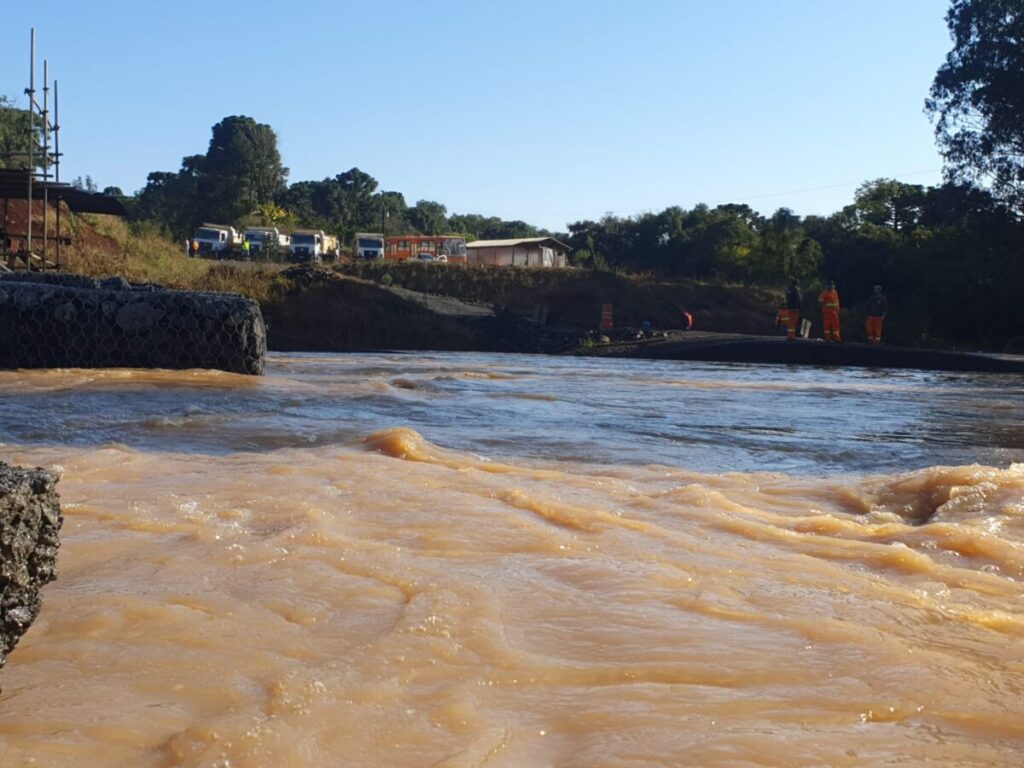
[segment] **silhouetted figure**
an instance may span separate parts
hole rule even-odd
[[[875,285],[872,293],[867,302],[866,312],[867,316],[866,323],[866,331],[869,344],[881,344],[883,323],[888,311],[888,299],[883,295],[881,285]]]

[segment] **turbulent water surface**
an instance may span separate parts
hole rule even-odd
[[[1024,763],[1024,464],[1021,377],[475,355],[274,356],[262,380],[212,372],[58,371],[0,373],[0,459],[62,468],[63,529],[59,580],[45,588],[43,613],[0,671],[0,765],[7,766],[449,766],[1018,766]]]

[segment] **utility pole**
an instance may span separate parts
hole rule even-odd
[[[54,119],[53,132],[54,136],[55,174],[55,183],[60,184],[60,165],[59,132],[60,128],[59,123],[58,83],[55,79],[54,84]],[[59,271],[61,267],[61,198],[58,196],[56,215],[56,269]]]
[[[31,271],[33,223],[33,189],[34,163],[34,143],[35,139],[34,110],[35,101],[34,76],[35,42],[35,30],[31,27],[30,36],[30,84],[26,92],[29,98],[29,130],[27,198],[27,253],[26,260],[27,270]]]
[[[42,110],[43,148],[42,166],[43,194],[43,258],[42,267],[45,272],[48,259],[48,246],[49,234],[48,230],[49,218],[49,184],[49,101],[48,60],[44,58],[43,75],[43,105]]]

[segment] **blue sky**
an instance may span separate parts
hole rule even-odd
[[[31,26],[37,34],[37,79],[45,57],[60,86],[64,180],[89,173],[99,185],[138,190],[152,170],[177,170],[183,155],[205,153],[212,125],[227,115],[245,114],[274,127],[291,181],[325,178],[357,166],[413,202],[434,199],[454,213],[496,215],[562,231],[570,221],[661,210],[666,206],[744,202],[766,213],[786,205],[802,215],[831,213],[849,202],[859,182],[885,176],[928,185],[940,180],[941,161],[922,105],[931,81],[951,44],[944,21],[947,0],[637,0],[633,2],[538,0],[361,3],[294,0],[290,3],[63,1],[7,4],[3,14],[6,44],[0,51],[0,91],[25,106]]]

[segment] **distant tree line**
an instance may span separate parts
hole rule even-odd
[[[866,297],[874,284],[882,284],[891,298],[901,341],[976,345],[1024,352],[1024,332],[1016,308],[1024,289],[1024,38],[1024,7],[1019,0],[952,0],[946,19],[954,45],[935,77],[924,107],[934,120],[937,143],[946,163],[944,184],[928,188],[891,179],[873,179],[858,188],[851,203],[830,216],[799,216],[784,207],[767,217],[742,204],[666,208],[662,212],[575,222],[559,237],[569,241],[576,266],[775,286],[797,278],[810,292],[834,279],[847,306]],[[149,173],[145,188],[125,200],[133,218],[153,222],[173,238],[186,238],[203,220],[235,224],[246,218],[274,224],[323,228],[350,242],[355,231],[398,233],[461,233],[471,239],[517,238],[552,234],[526,223],[473,214],[450,214],[442,203],[423,199],[410,206],[400,192],[380,190],[377,179],[355,167],[319,181],[289,182],[271,127],[244,116],[231,116],[214,125],[206,154],[185,156],[178,171]],[[23,148],[26,114],[0,98],[0,151]]]
[[[132,217],[157,223],[173,238],[187,237],[202,222],[236,223],[246,217],[256,217],[267,224],[321,228],[340,235],[348,243],[356,231],[385,231],[389,234],[408,233],[438,234],[459,232],[472,238],[532,236],[542,231],[521,221],[505,222],[499,218],[474,215],[449,215],[444,204],[423,199],[410,206],[401,192],[380,190],[378,180],[356,167],[319,181],[300,181],[287,185],[288,169],[283,166],[273,128],[245,116],[231,116],[213,126],[210,143],[205,155],[185,156],[178,172],[151,172],[146,185],[130,203]]]
[[[836,280],[845,305],[852,308],[866,299],[875,283],[884,285],[900,321],[892,329],[903,343],[975,344],[998,350],[1009,346],[1024,353],[1024,330],[1016,309],[1024,292],[1024,224],[1014,208],[984,189],[954,182],[928,188],[886,178],[862,184],[852,203],[833,215],[799,217],[785,207],[766,217],[743,205],[697,206],[689,210],[673,207],[658,213],[625,218],[608,215],[599,220],[571,223],[568,243],[573,246],[575,263],[587,267],[780,287],[794,278],[813,295],[829,280]]]

